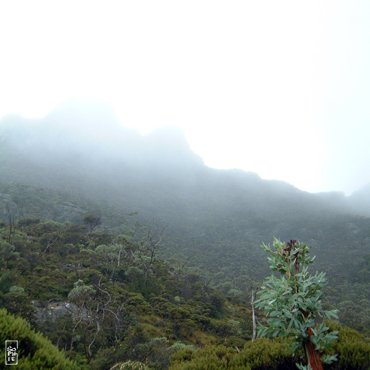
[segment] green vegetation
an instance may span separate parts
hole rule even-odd
[[[0,342],[5,344],[5,340],[12,339],[17,339],[19,343],[19,360],[17,369],[26,370],[47,369],[70,370],[76,369],[78,365],[72,361],[66,359],[65,355],[61,352],[47,339],[42,335],[33,331],[25,320],[10,314],[4,309],[0,309]],[[0,351],[0,358],[4,360],[4,346],[1,346]]]
[[[112,367],[119,368],[130,366],[153,369],[204,369],[205,364],[209,364],[209,369],[257,369],[261,367],[283,369],[294,368],[294,362],[299,360],[299,356],[293,358],[290,344],[283,339],[273,340],[261,339],[251,342],[252,327],[251,314],[245,302],[241,302],[239,297],[226,297],[209,285],[209,281],[178,263],[164,261],[157,255],[160,236],[148,231],[139,238],[133,233],[115,234],[99,228],[92,230],[82,222],[75,224],[28,218],[21,219],[13,225],[9,240],[9,225],[3,223],[0,229],[1,250],[6,258],[2,259],[0,274],[0,302],[9,312],[21,316],[51,341],[64,355],[59,352],[39,334],[32,334],[53,348],[50,361],[68,361],[57,366],[68,368],[70,361],[74,361],[74,368],[104,369]],[[355,363],[358,369],[363,369],[369,356],[369,343],[355,331],[343,328],[335,323],[334,329],[339,331],[339,340],[333,349],[338,355],[338,370]],[[21,333],[35,333],[20,319],[16,319],[3,311],[4,318],[2,322],[22,322],[21,330],[13,326],[1,331],[13,339],[22,339]],[[28,361],[36,361],[37,355],[31,355]],[[52,368],[48,362],[42,369]]]
[[[275,235],[284,240],[293,236],[310,244],[313,252],[317,257],[315,264],[317,269],[326,272],[331,284],[325,289],[324,304],[331,304],[338,308],[340,321],[370,336],[370,294],[369,273],[370,269],[368,249],[370,237],[369,230],[370,220],[341,213],[329,212],[319,208],[315,211],[316,205],[307,205],[306,201],[298,203],[303,209],[298,211],[290,197],[286,204],[272,202],[271,209],[266,205],[259,209],[255,200],[247,198],[240,204],[236,203],[237,199],[244,199],[240,193],[237,197],[230,187],[229,192],[221,192],[221,184],[214,180],[207,185],[213,191],[207,195],[212,206],[200,205],[206,200],[199,196],[187,206],[188,211],[184,212],[181,204],[176,203],[177,211],[170,214],[166,203],[153,205],[153,210],[150,214],[141,207],[139,214],[130,216],[133,206],[116,201],[122,197],[111,192],[101,200],[99,193],[90,196],[87,190],[83,196],[77,191],[64,192],[12,183],[0,184],[0,206],[3,210],[1,216],[5,225],[9,225],[9,217],[20,223],[19,228],[31,220],[51,220],[63,223],[69,222],[94,229],[95,238],[100,232],[101,244],[105,244],[104,234],[131,234],[137,242],[147,233],[147,227],[139,226],[146,224],[156,231],[166,226],[158,253],[161,258],[174,263],[178,268],[189,269],[209,281],[209,285],[222,292],[224,296],[241,303],[249,301],[252,287],[268,273],[268,266],[259,245],[270,240]],[[95,217],[103,225],[97,226],[86,224],[90,216]],[[153,223],[153,215],[162,220],[159,226]],[[143,192],[154,197],[154,190],[148,188]],[[173,191],[164,187],[160,194]],[[237,181],[226,174],[231,181]],[[188,191],[195,196],[192,189]],[[8,234],[12,232],[8,226]]]
[[[174,355],[170,370],[201,370],[205,369],[214,370],[257,370],[261,369],[282,370],[298,369],[295,364],[299,359],[299,355],[298,357],[293,356],[292,345],[291,341],[286,338],[279,338],[271,339],[259,338],[253,342],[248,340],[242,349],[234,348],[236,347],[214,346],[209,346],[195,351],[183,350]],[[368,340],[352,329],[340,325],[336,323],[328,323],[330,330],[338,330],[338,341],[335,342],[333,348],[324,353],[331,355],[334,351],[338,356],[338,361],[329,365],[325,365],[325,369],[330,370],[368,370],[370,367],[370,344]]]
[[[0,303],[10,312],[21,316],[28,320],[36,330],[40,331],[80,366],[87,364],[90,369],[100,369],[131,361],[141,362],[153,369],[166,369],[172,355],[180,349],[210,344],[225,343],[243,345],[250,336],[250,326],[247,322],[249,314],[243,306],[227,301],[223,296],[208,285],[207,281],[190,271],[172,266],[157,257],[157,250],[160,236],[148,231],[145,237],[136,242],[129,233],[117,235],[92,229],[84,224],[63,223],[28,218],[22,219],[12,226],[12,232],[9,239],[9,227],[4,224],[0,227],[1,249],[5,257],[0,272]],[[12,338],[19,338],[16,330]]]
[[[259,330],[259,335],[269,337],[291,337],[294,344],[293,352],[304,349],[307,363],[313,370],[322,368],[321,362],[330,363],[336,360],[336,355],[324,356],[320,359],[319,353],[328,349],[337,338],[337,332],[330,332],[328,327],[319,319],[338,319],[337,310],[323,310],[322,305],[322,290],[326,283],[325,274],[317,272],[313,275],[308,272],[308,265],[313,263],[315,257],[309,257],[309,246],[291,239],[287,244],[275,239],[272,247],[265,245],[261,247],[268,253],[271,270],[280,274],[279,276],[272,275],[265,279],[259,292],[256,307],[262,309],[266,316],[266,326],[260,325]],[[306,365],[296,364],[301,369],[309,369]]]
[[[292,292],[297,299],[301,292],[310,304],[301,308],[307,311],[313,304],[322,287],[321,306],[314,308],[323,313],[333,307],[339,308],[339,322],[360,331],[365,337],[338,324],[322,322],[322,334],[328,333],[326,326],[339,332],[339,339],[331,350],[322,349],[327,356],[338,354],[338,361],[326,366],[330,369],[367,369],[369,354],[368,339],[370,335],[370,218],[354,213],[361,209],[363,215],[368,214],[365,191],[357,200],[361,207],[351,205],[351,200],[339,194],[308,194],[283,183],[262,180],[257,175],[234,170],[224,171],[207,168],[189,149],[183,136],[171,133],[164,139],[155,135],[145,138],[116,126],[116,122],[107,122],[112,130],[111,146],[89,136],[89,125],[74,133],[73,126],[63,124],[65,119],[74,119],[73,114],[59,117],[57,112],[51,123],[46,119],[32,126],[15,119],[0,127],[0,306],[29,322],[32,328],[48,338],[78,368],[101,369],[133,367],[155,369],[207,368],[256,368],[293,369],[304,353],[291,354],[289,339],[259,339],[252,343],[251,296],[268,272],[268,266],[259,245],[276,237],[282,240],[293,238],[306,241],[316,256],[315,269],[325,273],[331,283],[324,287],[323,275],[309,275],[311,269],[294,276],[302,284],[317,286],[318,291],[306,290]],[[284,324],[285,328],[308,324],[311,316],[296,325],[294,312],[284,312],[272,304],[268,319]],[[294,309],[289,299],[278,301]],[[257,310],[257,318],[262,321],[263,312]]]

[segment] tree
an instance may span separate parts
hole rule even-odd
[[[72,331],[75,336],[82,340],[86,356],[90,360],[93,356],[95,350],[103,345],[101,343],[106,343],[109,336],[111,344],[116,345],[122,338],[124,327],[124,304],[117,304],[113,299],[111,294],[104,287],[100,280],[96,285],[87,285],[81,279],[74,283],[74,288],[69,292],[68,296],[69,302],[75,305],[71,310],[74,327]],[[71,349],[74,343],[71,342]]]
[[[8,219],[8,238],[7,238],[9,243],[12,243],[12,237],[15,231],[15,211],[10,208],[8,202],[6,205],[6,212]]]
[[[97,214],[93,213],[88,213],[84,216],[83,221],[84,223],[88,228],[89,233],[93,232],[102,222],[101,220],[101,216]]]
[[[0,270],[9,268],[11,264],[11,261],[19,259],[20,255],[18,251],[17,253],[15,246],[11,244],[6,241],[0,239]]]
[[[256,306],[265,312],[267,325],[259,327],[259,336],[276,337],[280,336],[293,338],[294,352],[301,348],[304,349],[308,366],[297,364],[298,369],[308,369],[319,370],[323,369],[321,362],[329,363],[336,360],[336,355],[319,357],[321,352],[329,347],[337,337],[337,332],[330,332],[322,319],[337,319],[337,310],[324,310],[321,303],[322,289],[326,284],[326,278],[325,273],[310,274],[307,267],[314,261],[315,257],[309,257],[309,246],[291,239],[287,244],[275,239],[272,247],[265,245],[261,246],[269,255],[268,260],[272,271],[279,272],[281,276],[273,275],[266,278],[257,296]]]
[[[161,244],[163,235],[166,227],[162,227],[161,229],[154,233],[151,229],[148,230],[146,239],[143,243],[145,253],[144,254],[143,262],[144,272],[144,281],[146,286],[148,280],[149,274],[155,261],[157,252]]]

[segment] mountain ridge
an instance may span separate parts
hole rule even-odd
[[[58,217],[58,211],[63,215],[59,221],[82,222],[83,213],[97,210],[101,213],[104,227],[119,228],[125,215],[138,211],[137,220],[147,225],[158,224],[167,231],[162,243],[161,254],[167,258],[176,257],[209,275],[213,284],[226,293],[233,290],[248,291],[253,282],[263,277],[268,269],[259,245],[270,242],[274,236],[282,240],[299,239],[312,246],[313,254],[317,255],[316,265],[343,287],[342,296],[346,297],[350,294],[346,290],[354,271],[361,270],[366,264],[370,239],[369,229],[370,219],[351,205],[351,198],[338,193],[314,194],[302,191],[284,182],[263,180],[257,174],[236,170],[218,170],[207,167],[198,156],[191,152],[183,135],[177,130],[164,130],[168,135],[163,139],[163,131],[144,136],[128,130],[127,146],[122,145],[119,135],[114,133],[115,145],[107,146],[101,137],[87,138],[81,126],[73,133],[73,126],[64,132],[60,126],[58,132],[52,130],[50,135],[43,136],[42,124],[49,123],[45,118],[36,122],[26,130],[27,120],[22,120],[18,129],[14,123],[4,131],[3,121],[0,125],[1,138],[0,157],[0,183],[7,184],[2,191],[3,218],[6,223],[6,203],[11,201],[12,206],[19,210],[29,210],[28,215],[49,218]],[[64,207],[58,199],[68,198],[68,194],[76,200],[73,207]],[[370,304],[356,305],[357,312],[365,312]],[[366,302],[366,286],[357,290]],[[125,129],[114,119],[118,132],[125,133]],[[35,190],[42,188],[47,191],[27,190],[21,186],[33,186]],[[67,195],[56,196],[54,192],[63,192]],[[40,130],[34,130],[35,124],[40,124]]]

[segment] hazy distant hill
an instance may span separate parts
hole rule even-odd
[[[370,184],[353,193],[349,198],[349,201],[352,208],[353,212],[361,214],[368,216],[370,216]]]
[[[340,256],[351,255],[350,259],[343,258],[341,263],[353,265],[360,262],[370,237],[367,219],[349,215],[355,202],[350,203],[342,194],[332,193],[312,194],[301,191],[283,182],[262,180],[258,175],[237,170],[217,170],[206,167],[200,158],[191,151],[182,132],[174,128],[162,129],[145,136],[123,127],[108,107],[73,104],[66,104],[40,120],[27,120],[16,117],[5,117],[0,124],[1,143],[0,156],[1,181],[32,185],[66,192],[93,202],[101,207],[110,207],[127,212],[138,211],[140,219],[149,223],[154,219],[167,226],[167,251],[192,259],[193,263],[209,269],[222,278],[220,264],[230,273],[237,275],[259,276],[263,272],[258,244],[271,241],[273,235],[282,239],[299,238],[311,243],[320,258],[318,263],[324,265],[328,271],[337,267],[328,263]],[[359,201],[365,211],[365,202]]]

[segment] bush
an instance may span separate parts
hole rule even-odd
[[[63,353],[53,346],[51,342],[40,334],[33,331],[25,320],[16,317],[10,314],[4,309],[0,309],[0,342],[4,344],[7,339],[18,340],[19,344],[19,363],[16,369],[29,370],[43,369],[73,370],[82,369],[75,363],[67,359],[66,358]],[[0,357],[4,358],[5,354],[3,345],[0,349]]]
[[[264,369],[273,370],[282,370],[297,369],[295,363],[298,359],[292,356],[292,344],[287,338],[269,339],[261,338],[253,342],[249,340],[240,352],[233,348],[222,346],[210,346],[194,351],[188,349],[184,349],[179,351],[173,355],[170,370],[200,370],[204,369],[213,370],[260,370]],[[338,340],[327,354],[334,352],[338,354],[338,361],[330,365],[326,365],[324,369],[337,370],[370,370],[370,342],[355,330],[342,326],[332,321],[328,326],[332,330],[336,330],[340,333]]]
[[[339,331],[338,341],[334,344],[334,349],[338,354],[338,362],[333,364],[329,369],[364,370],[370,370],[370,342],[363,337],[360,333],[348,327],[342,326],[332,321],[329,325],[331,329]]]
[[[174,355],[173,358],[171,370],[199,370],[203,369],[216,370],[239,370],[276,369],[283,370],[296,369],[292,355],[289,347],[289,343],[285,340],[277,340],[259,339],[254,342],[247,342],[243,350],[239,352],[235,349],[222,346],[207,346],[205,349],[199,350],[193,353],[187,350],[181,351]]]

